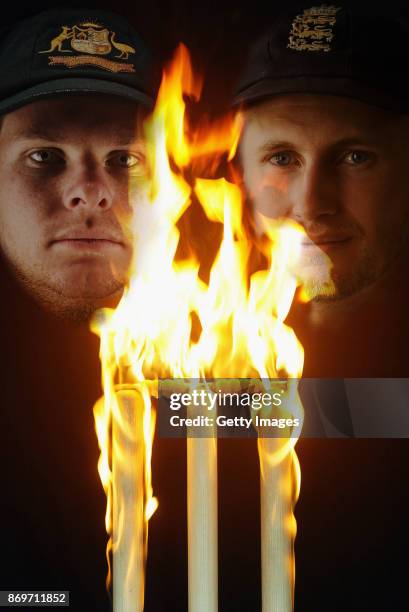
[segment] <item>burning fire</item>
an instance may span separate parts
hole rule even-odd
[[[141,534],[146,555],[147,522],[158,506],[152,492],[150,466],[155,422],[151,398],[157,396],[157,378],[243,378],[270,379],[280,377],[299,378],[303,365],[303,350],[294,333],[284,322],[297,289],[297,280],[289,272],[298,256],[303,230],[293,222],[282,220],[266,221],[263,241],[251,240],[243,222],[243,197],[238,185],[225,179],[187,178],[187,169],[198,167],[197,160],[234,157],[240,134],[240,121],[232,116],[213,126],[203,125],[193,131],[186,118],[184,96],[199,98],[201,85],[193,74],[186,49],[180,45],[171,67],[165,71],[155,110],[147,123],[148,159],[152,174],[150,198],[136,206],[133,227],[135,249],[130,282],[116,311],[106,310],[94,320],[93,329],[101,338],[100,351],[104,396],[95,406],[96,429],[100,447],[99,473],[108,498],[106,524],[110,538],[107,553],[119,551],[123,545],[129,518],[125,514],[135,512],[117,486],[115,480],[123,481],[124,489],[139,477],[129,471],[128,451],[134,458],[143,446],[143,528]],[[201,257],[193,251],[185,258],[177,254],[182,238],[189,244],[190,237],[180,233],[180,221],[193,203],[201,208],[209,224],[219,224],[223,233],[206,282],[203,277]],[[267,464],[277,464],[292,452],[297,437],[259,442],[262,474]],[[285,410],[302,417],[302,410],[295,387],[289,386],[288,401]],[[250,274],[249,263],[255,247],[266,261],[264,268]],[[132,542],[128,554],[128,574],[139,542]],[[189,230],[197,236],[202,227]],[[289,525],[294,531],[294,520],[290,516]],[[142,439],[136,439],[138,430]]]

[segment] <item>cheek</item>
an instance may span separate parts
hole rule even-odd
[[[33,211],[32,207],[28,207],[17,204],[15,199],[7,209],[8,210],[4,210],[4,202],[0,197],[0,219],[1,223],[0,236],[0,245],[4,252],[16,260],[23,258],[33,259],[37,251],[37,247],[41,244],[42,236],[40,221],[37,216]]]
[[[117,217],[126,220],[130,218],[142,203],[146,202],[148,200],[150,192],[150,184],[146,179],[131,177],[119,179],[111,178],[110,189],[113,195],[113,199],[112,206],[115,210]]]
[[[8,176],[6,181],[1,183],[0,192],[1,200],[9,199],[14,207],[24,211],[24,214],[36,216],[43,216],[51,213],[55,208],[59,200],[58,193],[59,193],[58,182],[56,178],[45,174],[31,173],[29,170],[25,171],[12,168]]]
[[[150,199],[152,183],[144,179],[131,179],[126,184],[121,186],[120,189],[123,195],[122,199],[125,204],[124,213],[127,214],[131,214],[139,208],[137,207],[145,204]]]
[[[46,183],[39,185],[37,181],[33,181],[15,174],[9,176],[6,181],[0,181],[0,244],[8,252],[24,252],[25,254],[34,253],[38,244],[42,239],[43,229],[49,214],[53,199]]]
[[[389,176],[383,176],[380,172],[378,176],[354,185],[354,189],[349,191],[349,195],[345,197],[346,207],[349,214],[361,227],[368,238],[379,245],[389,241],[398,240],[407,229],[409,214],[409,197],[405,190],[401,190]]]
[[[150,188],[148,184],[140,181],[136,182],[131,182],[122,187],[117,186],[116,193],[115,204],[113,207],[113,213],[122,228],[128,236],[128,239],[131,240],[133,233],[135,224],[143,217],[143,212],[147,205],[150,207]]]
[[[275,172],[273,168],[266,167],[254,168],[254,172],[245,174],[245,184],[247,192],[254,206],[254,210],[268,216],[276,217],[285,215],[289,206],[289,180],[285,173]]]

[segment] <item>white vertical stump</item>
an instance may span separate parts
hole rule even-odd
[[[217,505],[217,446],[216,427],[209,428],[209,438],[199,438],[189,437],[194,430],[187,428],[187,509],[188,531],[188,586],[189,612],[217,612],[218,608],[218,528]],[[215,418],[216,416],[213,411],[209,413],[206,408],[200,409],[188,410],[188,417],[193,417],[201,414]]]
[[[259,438],[260,475],[261,531],[262,598],[262,612],[293,612],[295,567],[294,562],[294,542],[296,527],[293,512],[293,495],[294,487],[293,454],[292,450],[276,465],[269,459],[275,454],[278,444],[283,445],[283,440],[269,438]]]
[[[144,602],[145,560],[145,515],[144,466],[145,459],[143,429],[143,418],[144,408],[142,395],[138,391],[129,390],[116,392],[118,407],[117,414],[113,414],[112,426],[113,524],[113,612],[143,612]]]

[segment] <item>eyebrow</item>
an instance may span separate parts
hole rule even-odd
[[[56,127],[50,128],[46,126],[36,127],[31,125],[30,127],[23,129],[16,134],[16,139],[29,140],[44,140],[55,143],[69,141],[70,137],[69,133],[60,130]],[[135,131],[128,130],[116,131],[111,134],[105,132],[106,136],[111,136],[111,142],[112,146],[127,146],[142,142],[142,138],[137,135],[136,128]]]
[[[357,136],[344,138],[329,144],[327,148],[329,150],[333,150],[356,146],[373,146],[371,147],[379,146],[379,142],[374,138],[365,136],[361,136]],[[280,149],[297,149],[299,145],[293,142],[281,140],[274,140],[270,139],[262,144],[259,148],[259,153],[267,153],[273,150]]]
[[[61,141],[65,138],[62,133],[55,129],[50,130],[46,127],[34,127],[32,126],[21,130],[15,135],[19,139],[27,139],[29,140],[34,139],[38,139],[47,140],[53,142]]]
[[[364,135],[360,136],[358,135],[354,137],[345,138],[335,142],[329,146],[332,148],[341,148],[366,145],[375,147],[380,145],[379,140],[376,140],[376,137]]]
[[[274,149],[282,148],[283,149],[295,148],[296,146],[295,144],[288,141],[284,141],[280,140],[279,141],[273,140],[269,140],[265,142],[259,147],[259,152],[268,152]]]

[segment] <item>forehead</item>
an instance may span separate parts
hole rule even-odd
[[[1,134],[2,138],[40,138],[54,140],[65,140],[71,136],[81,135],[85,138],[91,134],[95,137],[131,140],[141,135],[141,128],[143,112],[134,102],[114,96],[90,94],[72,95],[33,102],[6,115],[3,119]]]
[[[272,132],[282,135],[286,134],[286,139],[308,139],[311,143],[341,140],[346,138],[353,139],[387,139],[394,138],[402,128],[408,128],[409,122],[408,116],[388,112],[350,98],[326,95],[293,94],[276,97],[251,107],[244,112],[245,137],[249,131],[254,137],[257,133],[261,137]]]

